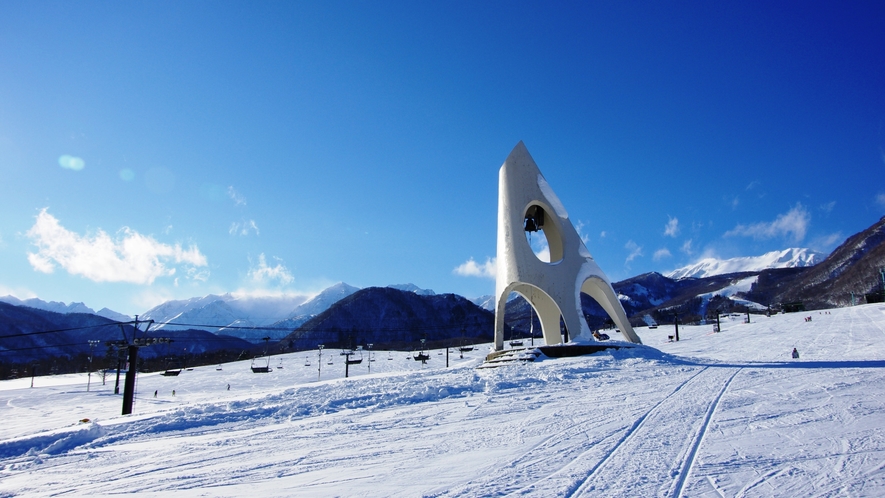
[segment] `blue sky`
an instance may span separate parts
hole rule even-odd
[[[497,171],[514,145],[522,139],[584,236],[590,252],[612,280],[679,267],[705,256],[749,256],[787,247],[809,247],[826,253],[885,214],[885,10],[882,2],[574,2],[7,2],[0,3],[0,293],[85,304],[135,314],[167,299],[219,293],[313,293],[339,280],[361,287],[411,282],[421,287],[473,297],[495,292],[488,264],[495,254]]]

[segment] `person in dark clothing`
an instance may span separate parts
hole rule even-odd
[[[796,348],[793,348],[792,353],[792,358],[795,359],[799,359],[799,354]]]

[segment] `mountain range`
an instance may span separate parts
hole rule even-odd
[[[429,340],[453,340],[462,336],[488,340],[492,330],[494,302],[490,295],[470,300],[451,294],[441,294],[409,284],[361,289],[339,282],[315,296],[251,297],[231,294],[213,295],[163,303],[139,316],[156,321],[156,334],[170,334],[183,329],[197,329],[258,344],[266,336],[280,341],[280,348],[315,347],[318,340],[341,345],[351,341],[414,347],[423,334]],[[885,268],[885,216],[869,228],[850,237],[820,263],[810,265],[822,256],[806,249],[788,249],[753,258],[703,262],[665,274],[651,272],[612,284],[633,325],[671,322],[677,315],[681,321],[706,321],[716,313],[775,311],[785,303],[799,303],[808,309],[844,306],[864,301],[883,288],[880,269]],[[0,335],[21,336],[25,332],[75,327],[100,318],[106,324],[129,318],[118,314],[107,317],[94,312],[82,303],[47,303],[34,298],[23,302],[11,297],[0,298],[32,314],[23,318],[7,310],[5,327]],[[540,329],[526,300],[511,295],[505,313],[509,334],[524,336]],[[582,295],[582,307],[592,330],[608,325],[608,317],[592,299]],[[69,354],[52,343],[36,341],[33,345],[17,344],[15,349],[43,347],[60,354]],[[82,352],[86,340],[75,339],[80,343],[75,352]],[[30,325],[20,328],[15,320],[21,320]]]
[[[22,300],[10,295],[0,297],[0,302],[4,302],[16,306],[22,306],[59,313],[84,313],[96,315],[111,319],[117,321],[129,321],[133,319],[127,315],[122,314],[107,308],[103,308],[97,312],[82,303],[71,302],[69,305],[62,302],[52,301],[48,302],[37,298],[33,298]]]

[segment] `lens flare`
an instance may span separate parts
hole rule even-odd
[[[84,169],[85,163],[83,159],[81,158],[68,155],[61,155],[58,160],[60,166],[66,169],[77,171]]]

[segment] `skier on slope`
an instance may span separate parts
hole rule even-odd
[[[792,351],[792,358],[795,359],[799,359],[799,354],[796,348],[794,347]]]

